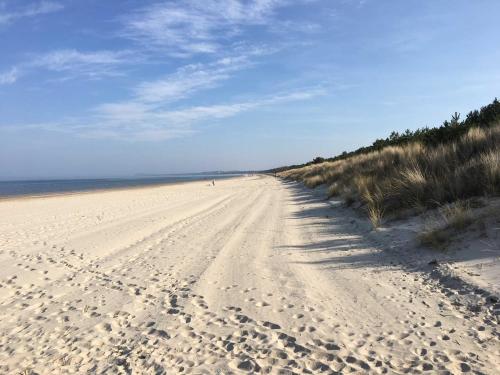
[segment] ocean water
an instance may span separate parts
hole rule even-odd
[[[195,181],[210,181],[224,178],[240,176],[242,174],[217,174],[213,175],[207,174],[193,174],[189,175],[178,175],[155,177],[125,178],[89,179],[65,179],[43,180],[0,181],[0,197],[13,196],[21,196],[26,195],[31,196],[94,190],[159,185],[173,183]]]

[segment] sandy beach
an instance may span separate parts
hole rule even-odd
[[[500,350],[498,331],[498,303],[491,293],[495,286],[480,288],[446,274],[445,269],[432,265],[432,253],[417,252],[406,232],[373,231],[366,220],[343,207],[337,206],[299,185],[264,176],[253,176],[217,181],[215,187],[206,182],[36,198],[0,200],[0,374],[119,373],[127,374],[334,373],[453,373],[499,374]]]

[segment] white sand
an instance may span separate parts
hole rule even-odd
[[[439,277],[431,277],[427,259],[412,249],[402,234],[369,231],[367,223],[343,208],[333,208],[296,185],[282,183],[270,177],[250,177],[216,182],[215,188],[201,182],[180,185],[29,199],[16,199],[0,201],[0,373],[131,373],[135,374],[188,373],[305,373],[341,371],[345,373],[454,373],[469,372],[500,374],[500,347],[494,308],[481,299],[488,295],[483,289],[471,309],[470,290],[462,285],[443,284]]]

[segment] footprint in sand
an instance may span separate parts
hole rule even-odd
[[[275,330],[278,329],[282,329],[280,328],[282,327],[277,324],[267,321],[266,321],[262,323],[263,326],[267,328]]]

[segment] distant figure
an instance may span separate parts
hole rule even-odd
[[[212,180],[212,185],[215,186],[215,180]]]

